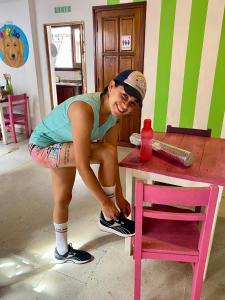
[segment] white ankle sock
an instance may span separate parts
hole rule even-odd
[[[103,187],[102,185],[102,188],[106,195],[115,203],[116,203],[115,192],[115,184],[114,186],[108,187]],[[111,219],[106,216],[105,215],[103,211],[103,213],[104,217],[106,221],[110,221]]]
[[[66,223],[60,224],[58,224],[54,223],[55,232],[56,236],[56,248],[59,254],[61,255],[65,254],[68,250],[67,235],[68,228],[67,221]]]

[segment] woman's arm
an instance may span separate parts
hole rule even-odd
[[[117,158],[117,165],[115,169],[116,187],[116,201],[118,206],[122,212],[124,216],[129,216],[131,211],[130,206],[130,205],[126,199],[124,198],[121,184],[119,171],[118,160],[118,156]],[[107,133],[105,136],[104,141],[105,142],[109,143],[117,147],[119,135],[119,123],[116,123]]]
[[[93,126],[94,117],[92,109],[89,105],[81,101],[77,101],[70,105],[68,112],[68,115],[71,121],[72,126],[72,130],[75,160],[77,169],[85,184],[94,195],[99,201],[102,206],[102,209],[108,218],[114,219],[116,220],[118,215],[118,211],[116,207],[112,201],[106,196],[90,165],[91,159],[91,144],[90,139]]]

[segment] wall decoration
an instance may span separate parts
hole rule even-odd
[[[27,60],[29,53],[29,47],[27,39],[25,35],[21,29],[18,26],[9,24],[5,24],[4,26],[0,28],[0,57],[3,61],[6,64],[11,67],[17,68],[23,66]]]
[[[179,1],[173,0],[169,1],[165,0],[160,1],[156,0],[151,0],[149,20],[147,19],[146,28],[145,53],[146,51],[144,72],[149,80],[150,87],[147,91],[142,112],[142,119],[149,118],[153,119],[153,130],[161,132],[165,132],[168,124],[176,127],[180,127],[204,129],[208,128],[212,129],[212,137],[220,138],[225,138],[225,91],[224,87],[225,69],[225,20],[224,1],[192,0]]]

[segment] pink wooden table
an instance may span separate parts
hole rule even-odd
[[[219,186],[219,192],[213,227],[206,266],[207,265],[212,244],[213,237],[219,208],[222,197],[222,192],[225,185],[225,139],[220,139],[181,134],[167,133],[154,133],[154,138],[192,152],[194,157],[193,163],[191,167],[184,167],[178,163],[167,159],[154,152],[151,161],[144,163],[140,162],[139,149],[135,147],[118,165],[126,168],[126,199],[130,202],[132,207],[134,204],[134,188],[135,180],[139,179],[143,179],[149,183],[156,181],[182,186],[205,186],[211,184],[215,184]],[[130,238],[126,241],[126,250],[130,252]]]

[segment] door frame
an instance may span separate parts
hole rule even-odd
[[[97,84],[98,80],[97,75],[97,55],[96,51],[97,45],[97,38],[96,34],[98,25],[95,16],[97,12],[105,11],[110,10],[119,10],[133,8],[142,8],[144,13],[143,14],[143,20],[144,26],[141,27],[141,35],[140,33],[141,39],[141,43],[143,43],[142,55],[143,59],[141,63],[141,67],[139,71],[143,72],[144,64],[144,59],[145,39],[145,28],[146,16],[147,2],[145,1],[142,1],[138,2],[120,4],[110,5],[97,6],[93,6],[92,9],[93,19],[94,39],[94,57],[95,61],[94,62],[95,82],[95,90],[97,90]]]
[[[84,21],[74,21],[70,22],[65,22],[49,23],[43,24],[44,33],[45,45],[47,63],[48,73],[48,80],[50,99],[50,106],[52,110],[55,106],[56,101],[54,101],[54,97],[58,97],[56,95],[56,87],[54,90],[54,86],[56,86],[56,83],[54,79],[53,68],[51,61],[50,52],[49,42],[50,42],[48,37],[49,33],[49,29],[52,27],[70,25],[81,25],[82,30],[81,31],[81,58],[82,80],[82,92],[86,94],[87,88],[87,78],[86,69],[86,65],[85,38],[85,28]]]

